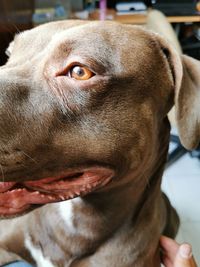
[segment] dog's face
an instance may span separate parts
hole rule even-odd
[[[112,180],[113,185],[118,182],[131,171],[137,173],[155,165],[155,161],[159,156],[160,143],[158,141],[164,130],[169,131],[164,122],[166,115],[172,105],[175,87],[179,89],[182,77],[182,66],[179,58],[159,37],[140,28],[108,22],[74,22],[70,21],[47,24],[18,35],[12,44],[11,55],[6,65],[0,68],[0,165],[1,171],[0,182],[0,215],[7,216],[19,214],[37,205],[68,199],[76,196],[85,195],[106,185]]]

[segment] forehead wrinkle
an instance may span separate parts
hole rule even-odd
[[[117,45],[112,45],[112,37],[104,36],[104,32],[100,31],[90,32],[87,36],[87,31],[80,31],[82,27],[77,27],[72,29],[69,29],[60,33],[55,34],[52,38],[52,40],[49,45],[54,48],[58,47],[58,43],[60,48],[64,51],[70,51],[71,55],[83,57],[83,59],[89,60],[92,63],[99,63],[107,68],[111,67],[113,71],[117,72],[121,72],[122,68],[121,65],[120,54],[118,51]]]

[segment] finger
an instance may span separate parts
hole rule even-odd
[[[167,237],[163,236],[162,235],[160,239],[161,253],[161,260],[164,265],[164,266],[169,267],[174,267],[174,261],[178,250],[178,246],[179,246],[175,241]]]
[[[166,267],[174,267],[174,263],[168,258],[168,256],[163,255],[161,259],[162,264]]]
[[[190,245],[185,243],[181,245],[180,246],[178,250],[177,254],[175,258],[174,267],[197,267],[197,266],[193,257],[192,256],[192,249]]]
[[[164,254],[164,257],[169,259],[172,262],[174,262],[175,258],[179,248],[179,244],[175,241],[170,238],[163,236],[160,239],[160,245],[162,250],[162,254]]]

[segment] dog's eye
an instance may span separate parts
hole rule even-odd
[[[93,75],[94,77],[94,73],[87,68],[88,67],[76,65],[72,67],[71,68],[69,71],[68,75],[72,78],[76,79],[77,80],[87,80],[91,78]]]

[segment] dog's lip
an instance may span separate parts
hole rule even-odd
[[[79,196],[83,196],[87,194],[104,186],[110,182],[114,176],[114,172],[112,169],[104,167],[92,167],[84,169],[80,169],[76,171],[71,170],[63,172],[58,175],[54,177],[49,177],[38,180],[30,181],[25,181],[21,183],[13,182],[0,182],[0,216],[4,217],[15,216],[23,213],[33,208],[33,206],[56,202],[70,199]]]
[[[0,182],[0,193],[2,193],[9,190],[11,188],[17,183],[15,182]]]

